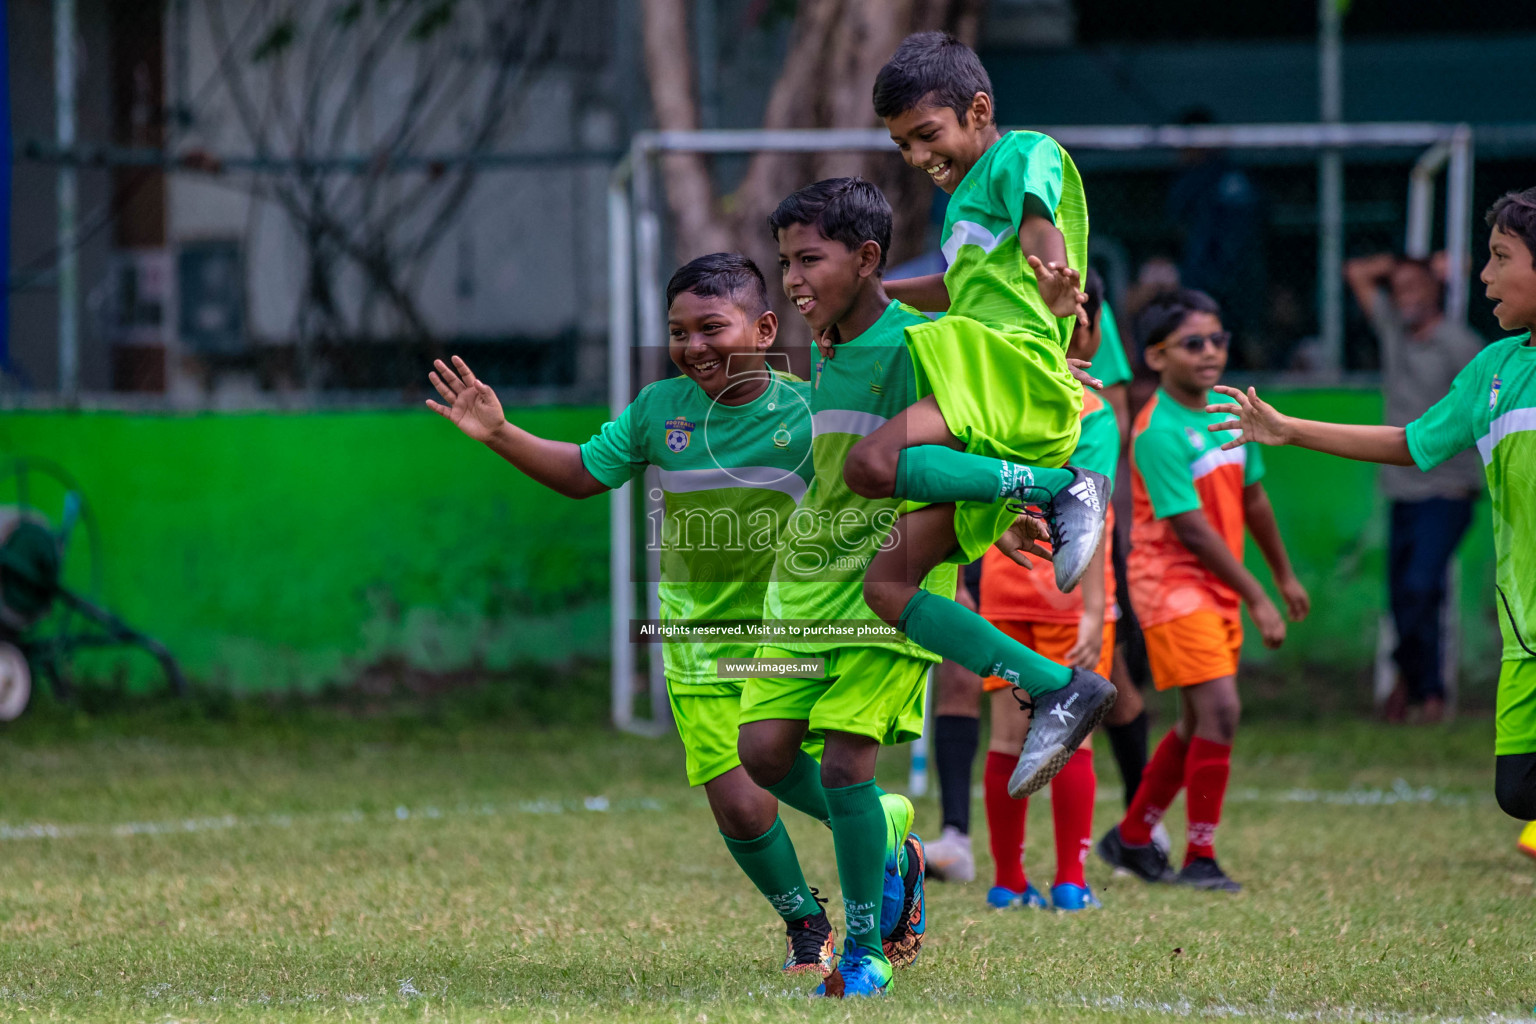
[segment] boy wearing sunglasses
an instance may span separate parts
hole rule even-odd
[[[1306,617],[1310,598],[1293,573],[1261,480],[1265,468],[1256,448],[1222,449],[1231,436],[1208,430],[1221,417],[1205,409],[1221,399],[1213,390],[1225,366],[1230,335],[1223,329],[1218,304],[1203,292],[1185,289],[1155,297],[1137,321],[1147,366],[1160,376],[1160,387],[1136,418],[1131,439],[1133,517],[1128,572],[1131,601],[1143,629],[1153,682],[1158,690],[1179,689],[1180,718],[1155,751],[1124,819],[1101,839],[1097,849],[1103,859],[1150,882],[1171,881],[1199,888],[1233,892],[1241,888],[1216,863],[1214,840],[1230,770],[1230,754],[1240,713],[1236,680],[1242,637],[1239,607],[1245,603],[1267,647],[1277,648],[1285,638],[1286,624],[1269,595],[1243,564],[1244,530],[1251,532],[1272,572],[1292,622]],[[1188,845],[1182,869],[1175,873],[1150,835],[1181,788],[1187,790]]]

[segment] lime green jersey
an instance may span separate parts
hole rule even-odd
[[[959,184],[949,202],[940,242],[949,265],[944,279],[950,298],[949,314],[967,317],[1001,331],[1021,331],[1058,341],[1064,353],[1070,340],[1073,318],[1056,318],[1040,295],[1035,277],[1018,242],[1018,228],[1025,213],[1049,216],[1064,238],[1068,265],[1084,275],[1087,269],[1088,214],[1081,179],[1068,153],[1053,139],[1037,132],[1011,131],[990,147]]]
[[[580,448],[587,471],[608,487],[617,487],[652,464],[657,467],[664,512],[645,522],[643,544],[659,553],[661,614],[664,620],[760,620],[780,532],[811,480],[811,422],[808,383],[775,373],[763,394],[743,406],[716,404],[692,381],[682,376],[649,384],[623,412]],[[666,643],[664,653],[668,683],[676,692],[735,692],[740,683],[717,678],[717,659],[751,657],[758,643],[755,638],[739,643]]]
[[[1101,343],[1088,372],[1100,380],[1105,388],[1129,382],[1133,376],[1114,314],[1106,301],[1100,307],[1100,325]]]
[[[839,344],[832,359],[820,359],[813,377],[811,395],[814,478],[782,534],[767,598],[766,619],[878,624],[879,620],[864,601],[862,583],[867,565],[900,513],[911,506],[898,499],[867,500],[851,491],[843,479],[843,465],[853,445],[916,401],[913,367],[904,342],[905,327],[928,320],[912,308],[894,301],[865,333]],[[774,640],[774,647],[807,652],[851,646],[878,646],[930,662],[942,660],[908,640],[879,642],[831,638],[798,642]],[[925,589],[953,597],[958,567],[948,563],[934,570],[924,582]]]
[[[1502,658],[1509,660],[1536,657],[1536,350],[1528,333],[1491,344],[1462,369],[1443,398],[1405,428],[1407,444],[1415,463],[1423,470],[1431,469],[1460,451],[1475,446],[1482,459],[1492,504],[1496,553],[1496,599],[1504,641]]]

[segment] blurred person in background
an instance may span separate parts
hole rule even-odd
[[[1427,473],[1410,466],[1383,465],[1380,474],[1381,489],[1390,502],[1388,573],[1389,601],[1397,635],[1394,658],[1398,671],[1397,683],[1384,709],[1387,720],[1401,723],[1411,710],[1423,722],[1441,721],[1445,703],[1443,618],[1448,563],[1469,524],[1483,474],[1477,453],[1467,449]],[[1481,351],[1483,340],[1463,324],[1446,318],[1443,309],[1444,280],[1434,261],[1378,253],[1346,261],[1345,279],[1379,339],[1386,424],[1402,427],[1422,416],[1448,390],[1457,373]]]

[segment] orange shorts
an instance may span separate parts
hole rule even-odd
[[[1077,624],[1032,622],[1012,620],[988,620],[1007,635],[1047,658],[1060,664],[1066,664],[1066,658],[1077,641]],[[1104,625],[1103,645],[1095,672],[1108,679],[1113,661],[1115,638],[1115,623],[1107,620]],[[984,679],[984,690],[988,692],[1008,688],[1012,685],[997,676]]]
[[[1240,619],[1229,619],[1214,611],[1199,611],[1161,624],[1142,628],[1146,650],[1155,688],[1159,691],[1198,684],[1236,674],[1239,664],[1243,633]]]

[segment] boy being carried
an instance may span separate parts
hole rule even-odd
[[[715,530],[722,509],[735,524],[785,521],[809,481],[810,426],[804,382],[768,371],[763,353],[774,343],[778,321],[767,305],[765,281],[755,264],[740,254],[718,253],[696,259],[676,272],[667,287],[670,356],[683,375],[648,385],[624,411],[584,445],[539,438],[508,423],[494,391],[455,356],[451,368],[439,359],[429,378],[448,406],[428,401],[430,407],[534,480],[570,498],[587,498],[619,486],[650,465],[658,466],[666,504],[659,590],[664,620],[758,620],[773,558],[771,542],[754,551],[688,537],[695,519]],[[831,971],[835,936],[814,890],[806,884],[791,840],[778,816],[776,799],[753,783],[736,757],[740,680],[717,678],[716,660],[751,656],[749,644],[674,643],[663,646],[669,701],[685,750],[689,784],[704,787],[720,833],[736,862],[786,923],[786,972]],[[812,741],[805,756],[813,758],[819,747]]]
[[[1153,681],[1158,691],[1179,688],[1180,718],[1155,751],[1124,819],[1104,836],[1097,849],[1106,861],[1150,881],[1173,880],[1202,889],[1239,890],[1215,860],[1214,840],[1230,772],[1230,754],[1240,714],[1236,677],[1242,640],[1240,604],[1246,604],[1268,647],[1278,647],[1285,639],[1286,623],[1262,586],[1243,565],[1244,529],[1253,534],[1294,622],[1306,617],[1310,598],[1292,572],[1261,478],[1265,470],[1257,452],[1227,451],[1208,431],[1214,417],[1205,410],[1226,363],[1230,335],[1223,329],[1218,305],[1201,291],[1183,290],[1157,297],[1140,315],[1137,332],[1149,367],[1160,375],[1160,388],[1135,418],[1131,446],[1133,522],[1128,568],[1131,601],[1143,629]],[[1165,854],[1152,842],[1152,831],[1180,789],[1188,790],[1188,846],[1182,870],[1174,878]]]
[[[1064,466],[1078,441],[1082,390],[1067,362],[1066,349],[1084,296],[1077,286],[1086,264],[1087,212],[1080,181],[1070,158],[1054,140],[1030,131],[1000,135],[993,117],[990,81],[975,54],[948,35],[925,33],[908,37],[876,77],[874,104],[908,164],[922,169],[951,196],[943,232],[943,248],[951,266],[945,274],[890,284],[893,297],[948,315],[904,328],[920,399],[873,431],[850,450],[843,473],[852,492],[869,499],[901,498],[930,505],[903,515],[865,574],[865,598],[876,614],[922,646],[984,676],[998,676],[1027,690],[1036,709],[1012,788],[1023,795],[1047,783],[1107,712],[1116,695],[1112,684],[1090,671],[1057,664],[1031,651],[955,601],[919,587],[931,569],[948,560],[973,562],[1010,527],[1017,506],[1039,505],[1050,527],[1056,577],[1063,593],[1075,587],[1099,546],[1110,485],[1105,475]]]

